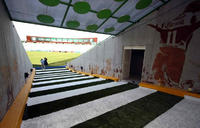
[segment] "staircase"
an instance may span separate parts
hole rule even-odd
[[[61,128],[76,127],[74,128],[82,127],[86,128],[87,127],[93,128],[99,127],[103,127],[108,128],[113,127],[132,128],[132,126],[143,127],[145,126],[148,127],[148,123],[152,122],[154,119],[159,118],[160,115],[173,108],[173,106],[180,102],[184,101],[183,98],[156,91],[148,88],[138,87],[138,85],[129,83],[125,81],[117,82],[100,78],[85,75],[72,72],[64,68],[55,68],[57,69],[36,70],[36,73],[29,96],[27,104],[26,112],[21,127],[24,128]],[[197,112],[199,110],[192,110]]]

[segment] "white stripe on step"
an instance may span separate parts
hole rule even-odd
[[[55,70],[57,71],[48,71],[40,72],[36,72],[37,75],[41,74],[52,73],[67,72],[69,72],[69,70],[65,70],[59,71]]]
[[[39,73],[43,72],[47,72],[60,71],[70,71],[67,69],[55,70],[46,70],[46,69],[42,71],[35,71],[37,72],[41,72]]]
[[[39,72],[52,71],[58,71],[67,70],[69,69],[64,68],[62,69],[50,69],[38,70],[35,71]]]
[[[41,91],[53,89],[66,87],[78,85],[83,84],[87,84],[88,83],[102,81],[106,79],[99,78],[95,78],[97,79],[85,80],[79,81],[67,83],[54,85],[50,86],[46,86],[42,87],[34,88],[31,89],[31,92],[34,92]]]
[[[81,77],[71,78],[65,79],[53,80],[40,82],[34,83],[31,84],[34,86],[36,86],[42,84],[49,84],[58,82],[62,82],[74,80],[79,80],[87,78],[93,78],[93,76],[85,76]]]
[[[47,128],[45,127],[52,128],[68,128],[80,123],[84,122],[88,120],[96,117],[120,107],[134,101],[156,92],[155,90],[147,89],[140,87],[135,89],[134,89],[123,92],[109,96],[105,97],[86,103],[82,104],[69,108],[56,112],[45,115],[31,119],[22,122],[21,128]]]
[[[55,68],[53,69],[47,69],[43,70],[39,69],[41,70],[36,69],[36,71],[41,72],[45,71],[49,71],[62,70],[68,70],[65,68]]]
[[[35,79],[34,78],[34,82],[40,81],[43,80],[51,80],[59,78],[67,78],[72,77],[83,76],[85,75],[78,74],[77,75],[63,76],[51,77],[47,78]]]
[[[154,120],[150,122],[150,123],[145,126],[145,128],[199,128],[200,126],[200,102],[188,99],[184,99],[178,103],[173,107],[166,112],[159,116]]]
[[[48,77],[60,76],[65,75],[74,75],[79,73],[75,73],[69,72],[70,73],[66,72],[66,73],[62,73],[54,74],[47,74],[39,75],[35,75],[34,79],[35,78],[39,78]]]
[[[113,87],[122,85],[128,83],[126,82],[111,82],[109,83],[101,84],[94,86],[82,88],[74,90],[64,92],[60,92],[58,93],[52,94],[41,96],[30,98],[28,100],[27,105],[30,106],[39,104],[49,102],[56,100],[62,99],[74,96],[83,94],[91,92],[100,90],[108,88],[112,88]]]

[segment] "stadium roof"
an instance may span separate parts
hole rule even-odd
[[[125,30],[156,9],[165,4],[169,0],[5,0],[11,20],[24,22],[45,25],[58,27],[85,31],[115,35],[116,35]]]

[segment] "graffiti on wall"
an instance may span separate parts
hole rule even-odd
[[[170,21],[166,23],[164,23],[160,25],[149,24],[147,25],[154,29],[160,33],[160,37],[161,39],[160,44],[159,51],[156,55],[152,68],[153,72],[153,76],[155,80],[159,83],[163,85],[174,86],[179,86],[183,88],[184,84],[189,84],[190,87],[192,87],[193,82],[190,80],[183,82],[180,86],[180,80],[185,60],[185,53],[187,52],[188,46],[191,42],[191,40],[193,36],[193,32],[200,27],[200,19],[199,21],[196,15],[196,14],[200,12],[200,1],[196,0],[188,4],[182,13]]]
[[[103,66],[101,66],[97,64],[90,64],[86,66],[82,66],[69,64],[67,65],[75,71],[79,71],[86,72],[93,74],[99,74],[101,75],[115,77],[121,79],[122,75],[122,70],[121,66],[113,66],[112,60],[111,58],[107,58],[106,60],[105,58],[105,65]]]
[[[147,72],[147,68],[144,66],[143,65],[142,74],[142,82],[152,83],[153,84],[152,80],[153,82],[153,76],[148,70]]]

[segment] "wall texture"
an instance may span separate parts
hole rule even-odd
[[[192,90],[200,92],[200,44],[199,40],[200,34],[200,0],[172,0],[159,9],[155,11],[146,17],[129,29],[121,34],[115,37],[108,39],[94,48],[68,64],[68,66],[72,66],[76,70],[81,70],[80,67],[83,66],[83,71],[92,73],[96,73],[108,76],[122,78],[123,70],[122,70],[124,55],[124,46],[138,46],[143,45],[146,47],[143,65],[142,81],[155,84],[161,84],[166,86],[184,89],[192,88]]]
[[[32,67],[32,65],[25,51],[18,35],[7,13],[4,5],[2,1],[4,0],[1,0],[0,3],[0,120],[3,120],[2,119],[11,105],[15,99],[18,93],[21,89],[23,86],[25,82],[24,74],[25,72],[29,72]]]

